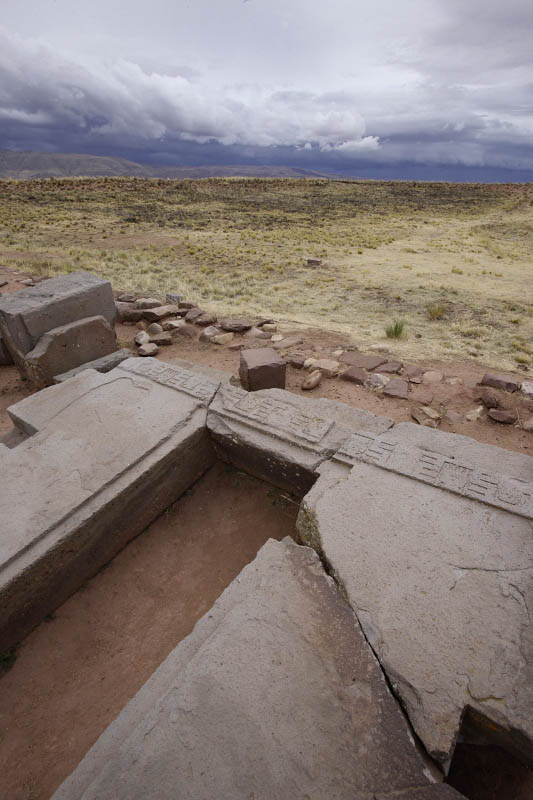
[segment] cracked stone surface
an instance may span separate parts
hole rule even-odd
[[[30,396],[7,410],[19,431],[27,438],[11,450],[0,443],[0,469],[2,475],[0,557],[0,650],[10,646],[52,610],[185,491],[214,461],[214,452],[206,430],[207,405],[215,393],[219,383],[200,375],[150,359],[130,358],[105,375],[88,369],[74,378]]]
[[[533,459],[476,442],[466,438],[404,423],[377,437],[355,435],[332,460],[319,467],[321,477],[304,499],[298,522],[300,536],[325,556],[356,614],[426,749],[447,768],[466,705],[477,711],[511,751],[533,763],[533,637],[530,617],[533,604]]]
[[[390,799],[453,800],[461,796],[437,783],[417,746],[351,610],[323,570],[316,553],[287,539],[279,543],[270,539],[187,637],[180,643],[96,743],[52,800],[174,800],[209,800],[315,798],[358,800]]]

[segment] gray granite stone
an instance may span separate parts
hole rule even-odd
[[[533,763],[533,640],[530,615],[533,599],[533,552],[532,543],[533,495],[533,458],[506,451],[460,436],[404,423],[379,436],[357,433],[347,440],[332,460],[319,468],[320,478],[303,501],[298,523],[301,538],[322,553],[344,590],[426,749],[447,768],[466,705],[484,716],[510,749]]]
[[[333,454],[354,430],[361,430],[383,432],[392,425],[392,420],[327,399],[310,400],[279,389],[263,390],[251,393],[232,386],[222,386],[209,408],[208,426],[222,457],[243,469],[286,489],[301,493],[308,490],[316,478],[318,465]]]
[[[52,800],[146,800],[207,800],[323,798],[342,800],[373,800],[375,793],[391,796],[395,790],[411,792],[436,786],[427,762],[418,751],[403,716],[352,613],[323,570],[316,553],[287,539],[282,542],[269,540],[195,627],[191,634],[180,643],[105,732],[58,791]],[[421,795],[420,800],[440,800],[440,795]]]
[[[54,383],[61,383],[88,369],[91,369],[101,373],[106,373],[113,369],[126,359],[134,356],[134,354],[129,348],[122,348],[98,359],[85,363],[67,372],[54,376]]]
[[[88,369],[70,380],[32,395],[7,410],[15,424],[28,437],[12,449],[0,446],[0,469],[2,474],[0,556],[0,651],[14,643],[77,588],[174,501],[213,463],[214,452],[206,430],[206,409],[219,384],[203,376],[150,359],[131,358],[105,375]]]

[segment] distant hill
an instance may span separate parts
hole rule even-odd
[[[183,179],[188,178],[229,177],[320,178],[335,177],[327,174],[289,167],[238,165],[232,166],[222,165],[191,167],[161,166],[154,167],[141,164],[118,157],[98,156],[82,154],[56,154],[25,151],[0,150],[0,178],[7,178],[23,180],[52,177],[129,177]]]

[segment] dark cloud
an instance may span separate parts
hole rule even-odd
[[[327,6],[295,0],[262,2],[213,4],[204,0],[189,5],[155,0],[148,19],[145,4],[132,0],[126,20],[119,4],[97,0],[75,20],[67,0],[56,0],[55,15],[43,17],[43,4],[29,0],[22,12],[13,0],[6,0],[5,23],[10,28],[0,31],[0,147],[120,155],[147,163],[283,163],[362,175],[371,172],[386,177],[478,175],[525,178],[533,168],[533,75],[530,56],[533,5],[519,0],[491,6],[490,0],[470,0],[466,7],[457,0],[414,0],[401,4],[376,0],[372,10],[347,0],[331,0]],[[121,13],[122,29],[114,33]]]

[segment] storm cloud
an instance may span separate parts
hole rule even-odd
[[[189,2],[153,1],[150,5],[133,0],[126,6],[113,0],[74,5],[70,0],[29,0],[24,4],[4,0],[0,38],[0,148],[123,155],[147,163],[282,163],[381,176],[384,170],[426,166],[458,176],[462,170],[515,171],[522,179],[533,167],[533,71],[530,54],[533,25],[533,5],[523,0],[509,0],[505,4],[474,0],[411,0],[401,3],[377,0],[371,6],[351,0],[331,0],[326,4],[296,0],[197,0]]]

